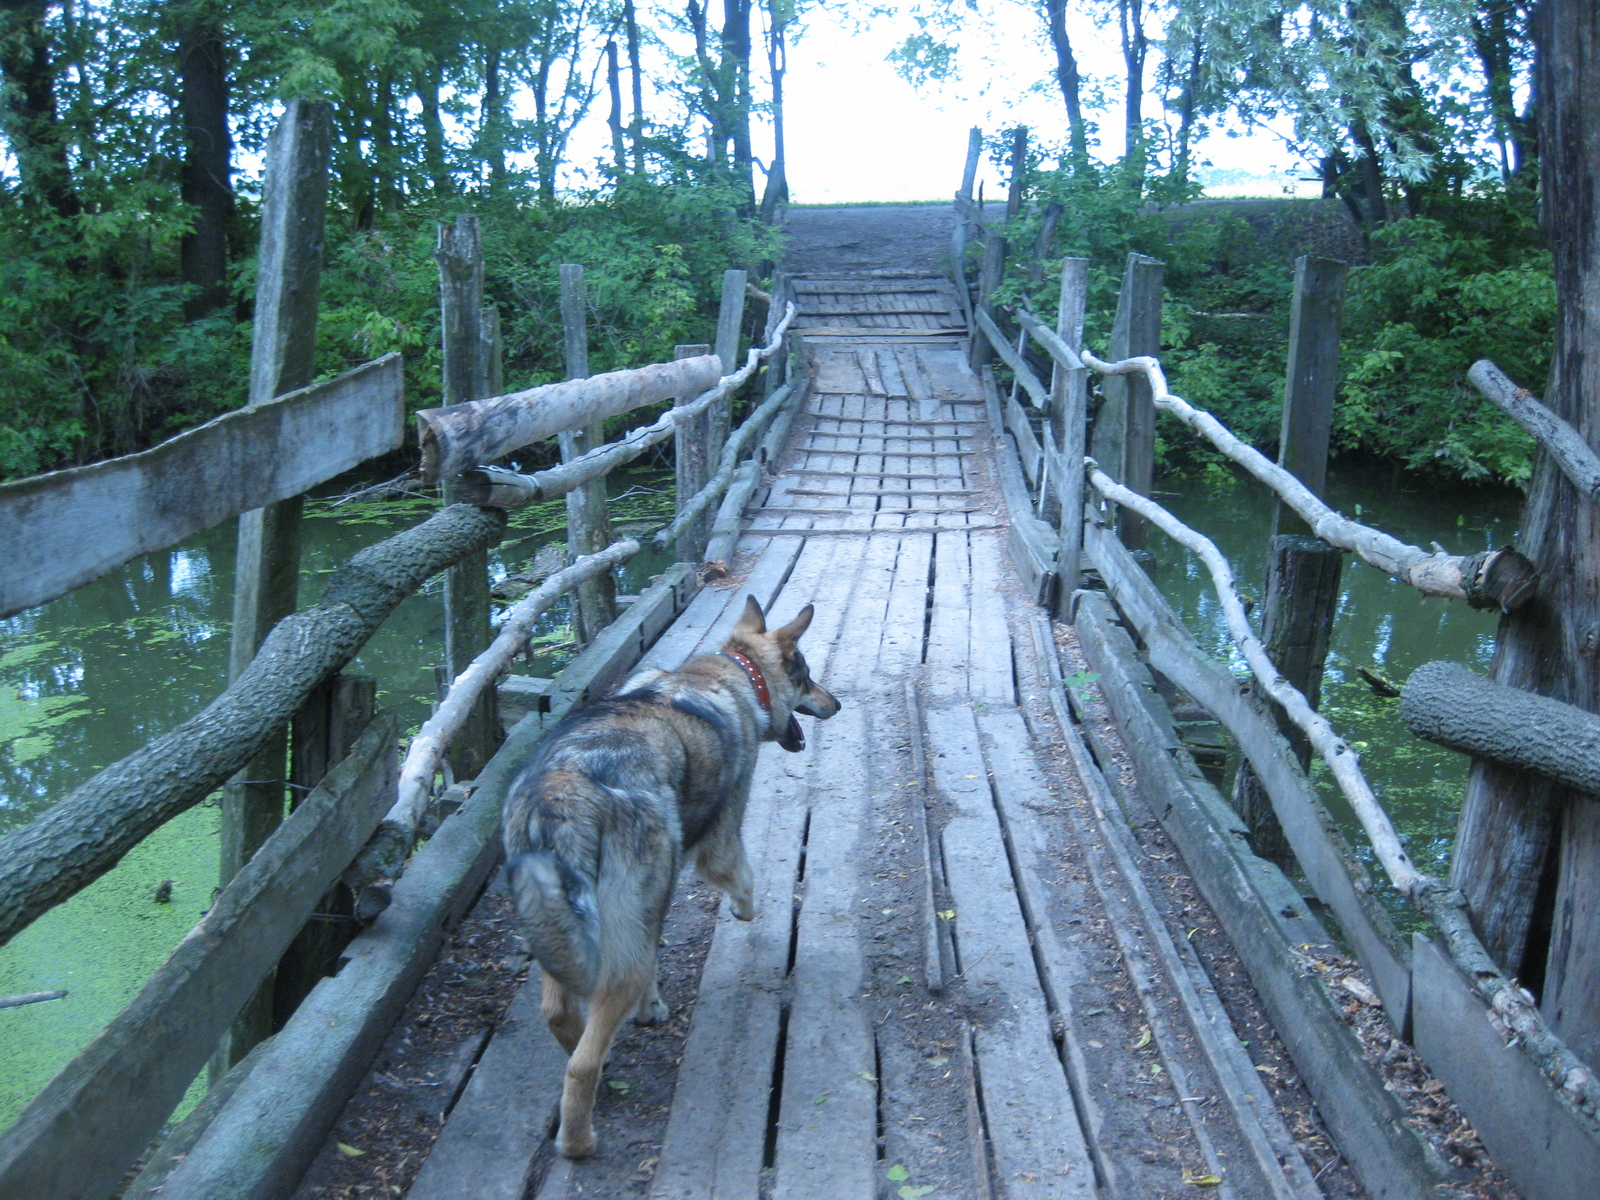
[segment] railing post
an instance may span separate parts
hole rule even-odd
[[[1058,529],[1057,587],[1054,616],[1067,620],[1072,595],[1079,586],[1084,514],[1084,460],[1087,429],[1087,369],[1081,366],[1069,369],[1056,362],[1052,370],[1049,427],[1062,464],[1061,472],[1046,474],[1052,480],[1053,495],[1044,514]],[[1067,346],[1081,353],[1087,294],[1089,259],[1069,258],[1063,260],[1056,332]]]
[[[956,285],[957,294],[969,327],[972,323],[972,301],[967,281],[965,261],[966,247],[976,229],[974,222],[969,214],[982,148],[982,130],[976,126],[969,130],[969,143],[960,187],[957,192],[956,219],[952,232],[950,252],[951,277]]]
[[[330,106],[290,100],[283,118],[269,140],[263,207],[260,264],[253,333],[249,404],[259,404],[312,383],[332,119]],[[296,497],[240,515],[229,680],[237,678],[249,665],[261,643],[277,621],[297,609],[302,498]],[[287,730],[275,734],[225,791],[221,819],[220,882],[225,886],[283,820]],[[241,1012],[213,1065],[214,1079],[271,1032],[271,984],[270,979]]]
[[[569,558],[576,559],[603,549],[610,541],[606,477],[601,476],[566,494]],[[566,371],[569,379],[585,378],[589,375],[586,290],[582,265],[562,264],[559,269]],[[580,646],[589,644],[615,617],[615,579],[609,572],[578,585],[572,601],[574,632]],[[566,431],[557,436],[563,463],[605,443],[603,420],[579,430]]]
[[[1095,422],[1091,453],[1106,473],[1144,497],[1150,495],[1153,472],[1155,416],[1149,382],[1141,375],[1108,376],[1103,383],[1105,398]],[[1160,261],[1132,252],[1127,258],[1109,350],[1111,361],[1142,355],[1159,356],[1164,267]],[[1123,543],[1134,549],[1143,545],[1146,531],[1144,519],[1123,509],[1117,526]]]
[[[710,413],[704,413],[677,426],[674,435],[674,453],[676,468],[676,491],[675,512],[681,512],[686,504],[708,481],[709,465]],[[685,527],[675,542],[678,561],[702,562],[709,536],[712,513],[706,512]],[[711,346],[703,343],[675,346],[675,360],[711,354]],[[682,404],[694,399],[693,395],[677,397],[677,403]]]
[[[1304,256],[1296,260],[1285,396],[1278,461],[1320,498],[1324,491],[1337,377],[1337,358],[1347,267],[1343,262]],[[1276,501],[1265,583],[1262,638],[1272,663],[1316,708],[1338,601],[1343,553],[1307,533],[1304,522]],[[1264,787],[1246,762],[1235,778],[1234,804],[1249,829],[1255,853],[1287,868],[1294,860]],[[1304,767],[1309,769],[1312,749],[1303,733],[1274,705],[1278,725]]]
[[[774,332],[783,315],[786,305],[789,301],[791,288],[790,277],[787,272],[779,271],[774,274],[770,303],[763,328],[762,345],[770,344]],[[780,352],[768,360],[763,391],[763,399],[769,397],[787,378],[788,354]]]
[[[488,385],[483,323],[483,261],[479,220],[475,215],[462,215],[451,225],[440,225],[436,252],[440,281],[442,329],[442,388],[446,406],[485,397]],[[445,686],[465,669],[490,642],[490,613],[487,551],[473,553],[445,572]],[[499,739],[491,689],[452,743],[449,760],[456,779],[474,779],[496,749]],[[447,504],[456,502],[454,482],[445,480],[444,499]]]
[[[731,269],[724,272],[714,352],[720,357],[724,376],[734,373],[744,365],[740,359],[740,335],[745,307],[747,272],[741,269]],[[732,396],[725,396],[711,407],[707,453],[709,464],[717,461],[731,431]]]

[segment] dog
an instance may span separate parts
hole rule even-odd
[[[746,922],[754,917],[753,880],[740,834],[760,743],[773,740],[790,752],[805,748],[796,713],[827,720],[840,710],[840,701],[813,681],[797,642],[813,620],[809,604],[789,624],[768,632],[762,606],[751,596],[721,653],[693,658],[674,671],[647,669],[631,677],[615,695],[575,711],[552,731],[510,788],[502,826],[510,890],[541,973],[543,1017],[569,1058],[564,1081],[557,1146],[569,1159],[587,1156],[595,1150],[592,1110],[600,1074],[619,1025],[630,1013],[638,1024],[658,1024],[669,1015],[658,989],[655,954],[680,863],[692,852],[699,876],[728,895],[733,916]]]

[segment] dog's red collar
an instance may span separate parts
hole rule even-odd
[[[724,655],[740,665],[750,679],[760,706],[770,719],[772,715],[772,708],[770,692],[763,674],[758,666],[746,656],[736,651],[722,651]]]

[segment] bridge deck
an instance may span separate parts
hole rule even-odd
[[[1004,549],[1005,511],[991,484],[990,437],[979,381],[965,364],[955,297],[944,280],[869,276],[799,281],[814,384],[776,479],[738,548],[734,586],[705,588],[649,656],[663,666],[719,647],[748,591],[783,620],[810,601],[818,612],[804,645],[815,675],[845,701],[832,722],[806,722],[810,748],[795,756],[764,749],[744,833],[757,879],[757,920],[734,922],[705,888],[684,881],[663,940],[672,1022],[658,1030],[628,1030],[615,1049],[597,1111],[600,1153],[576,1164],[553,1156],[549,1135],[564,1059],[539,1020],[535,979],[522,987],[474,1068],[408,1194],[415,1200],[617,1197],[837,1200],[880,1197],[1137,1198],[1194,1193],[1193,1181],[1219,1175],[1223,1197],[1307,1197],[1320,1194],[1185,941],[1153,915],[1126,825],[1108,817],[1108,796],[1074,770],[1046,694],[1057,667],[1049,632],[1019,590]],[[307,1181],[301,1196],[344,1194]]]

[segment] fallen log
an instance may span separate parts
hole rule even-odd
[[[1313,533],[1331,545],[1355,553],[1365,561],[1424,594],[1465,600],[1473,607],[1513,611],[1533,596],[1539,574],[1533,564],[1512,547],[1465,556],[1428,552],[1340,515],[1320,500],[1292,474],[1240,440],[1211,415],[1170,393],[1158,359],[1142,355],[1110,364],[1084,350],[1083,363],[1106,375],[1144,374],[1149,380],[1156,409],[1169,413],[1210,440],[1217,449],[1262,481],[1309,525]]]
[[[333,574],[317,606],[282,619],[273,629],[244,673],[199,714],[98,774],[24,826],[0,838],[0,946],[44,912],[96,880],[158,826],[201,801],[249,761],[271,735],[286,724],[314,687],[343,668],[358,653],[389,613],[427,579],[468,554],[498,542],[507,523],[503,512],[453,504],[418,526],[360,552]]]
[[[695,395],[716,384],[724,367],[716,355],[707,355],[555,383],[517,393],[417,412],[423,481],[433,483],[480,463],[490,462],[523,447],[563,431],[590,425],[653,403],[685,395]]]
[[[411,741],[398,778],[397,797],[372,836],[342,877],[356,896],[357,916],[368,923],[387,907],[393,885],[412,850],[428,806],[434,777],[453,736],[461,729],[479,698],[509,667],[515,656],[525,648],[536,620],[562,596],[585,581],[621,564],[639,551],[638,541],[620,541],[554,574],[509,611],[495,640],[458,675],[436,710]]]
[[[1600,715],[1533,693],[1491,682],[1460,664],[1433,661],[1418,667],[1401,692],[1400,716],[1408,728],[1418,736],[1457,751],[1540,774],[1600,798]]]

